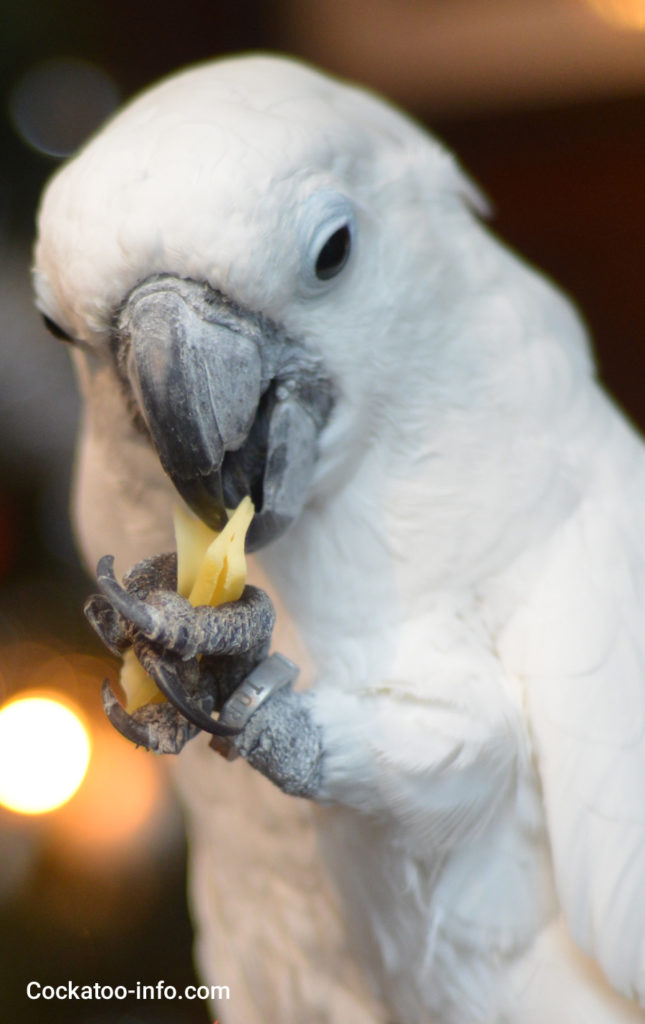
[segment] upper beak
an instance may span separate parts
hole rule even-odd
[[[226,521],[221,469],[225,454],[240,448],[250,432],[260,401],[262,381],[262,358],[258,342],[247,323],[222,304],[213,304],[214,293],[201,284],[163,276],[146,282],[133,290],[121,315],[119,327],[124,350],[126,373],[162,464],[181,496],[199,517],[215,529],[221,529]]]

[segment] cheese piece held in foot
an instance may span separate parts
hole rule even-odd
[[[178,561],[178,593],[187,598],[194,605],[216,605],[240,599],[246,582],[245,536],[254,514],[254,507],[250,498],[244,497],[220,533],[213,531],[181,506],[176,507],[173,515]],[[131,714],[144,704],[166,700],[152,679],[142,667],[130,649],[124,656],[119,683],[124,691],[126,711]]]

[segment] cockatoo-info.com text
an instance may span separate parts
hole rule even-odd
[[[100,595],[90,600],[88,616],[114,652],[132,648],[170,699],[127,714],[110,690],[104,695],[110,717],[132,740],[172,753],[189,818],[192,903],[201,976],[231,989],[220,1016],[231,1024],[431,1024],[558,1024],[644,1021],[645,1007],[645,448],[597,383],[584,331],[568,300],[491,236],[478,217],[484,205],[475,187],[436,139],[376,97],[290,61],[270,56],[242,56],[185,70],[135,99],[52,178],[42,201],[35,261],[36,301],[53,331],[71,341],[85,402],[74,501],[80,540],[89,564],[100,561]],[[194,609],[175,589],[171,511],[179,496],[214,528],[246,493],[257,507],[248,538],[257,572],[238,603]],[[234,755],[229,765],[209,745],[209,732]],[[290,661],[302,669],[295,689]]]

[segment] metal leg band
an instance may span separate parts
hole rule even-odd
[[[299,673],[299,667],[279,653],[275,653],[258,664],[244,681],[225,702],[218,717],[218,723],[241,732],[255,711],[275,692],[285,686],[294,683]],[[229,760],[239,756],[230,739],[213,735],[210,746]]]

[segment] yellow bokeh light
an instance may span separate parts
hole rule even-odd
[[[588,0],[589,4],[608,22],[620,27],[639,30],[645,30],[645,0]]]
[[[87,731],[79,716],[66,704],[53,697],[41,695],[24,695],[0,708],[0,803],[10,810],[27,815],[41,814],[55,809],[68,801],[83,781],[89,763],[91,746]]]

